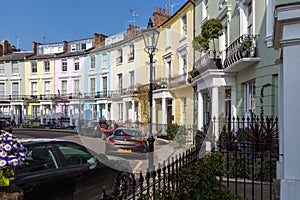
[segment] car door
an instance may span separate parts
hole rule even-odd
[[[16,170],[16,178],[14,182],[17,186],[21,187],[24,191],[24,199],[37,200],[44,199],[42,200],[63,199],[73,199],[74,184],[73,180],[68,171],[68,169],[63,167],[55,150],[51,144],[40,143],[36,145],[24,145],[27,149],[26,159],[22,166],[18,167]]]
[[[80,145],[73,143],[66,143],[68,142],[58,144],[58,148],[61,152],[65,159],[69,167],[69,172],[73,175],[75,186],[74,199],[85,199],[83,200],[92,199],[100,199],[102,192],[103,186],[106,186],[107,190],[111,190],[113,186],[114,181],[119,173],[114,169],[109,167],[101,163],[96,159],[96,155],[91,151]]]

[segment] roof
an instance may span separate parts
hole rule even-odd
[[[13,53],[2,56],[0,56],[0,61],[17,61],[24,60],[28,57],[34,54],[31,52],[13,52]]]

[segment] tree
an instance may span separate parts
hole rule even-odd
[[[219,38],[222,34],[223,36],[223,26],[220,20],[218,19],[213,18],[208,20],[201,26],[201,36],[196,37],[194,40],[194,44],[199,44],[202,49],[207,50],[209,49],[209,41],[212,40],[213,42],[213,49],[214,59],[216,59],[216,54],[215,39]],[[194,47],[197,47],[197,45],[194,45]]]

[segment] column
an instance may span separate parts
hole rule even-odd
[[[136,101],[132,100],[132,110],[131,108],[132,114],[131,113],[132,117],[131,117],[133,122],[137,121],[136,120],[136,119],[135,115],[136,117],[135,112],[135,102]]]
[[[152,104],[152,122],[153,126],[152,127],[153,133],[157,133],[157,124],[156,109],[156,103],[155,99],[153,99]]]
[[[73,119],[72,106],[74,106],[70,104],[70,119],[69,117],[70,121],[69,123],[71,127],[72,125],[73,127]]]
[[[293,46],[284,46],[282,54],[283,56],[283,71],[281,79],[283,80],[283,84],[278,86],[282,87],[282,93],[279,95],[283,98],[280,102],[281,106],[280,118],[281,118],[279,126],[283,128],[279,131],[283,131],[281,140],[283,140],[283,144],[280,142],[280,148],[283,148],[283,176],[281,179],[281,186],[280,199],[286,199],[290,200],[299,198],[300,194],[300,158],[299,153],[300,147],[299,143],[300,139],[299,129],[300,131],[300,122],[299,113],[300,107],[299,100],[300,96],[299,89],[300,81],[299,76],[300,70],[299,66],[300,60],[299,51],[300,53],[300,45]],[[291,29],[290,25],[286,25],[286,34],[297,29]],[[297,38],[299,41],[300,37],[299,32],[293,34],[298,36]],[[297,24],[299,28],[300,24]],[[293,35],[292,33],[287,35]]]
[[[40,105],[40,124],[43,124],[43,107],[44,106]]]
[[[215,143],[218,140],[219,136],[219,88],[217,87],[213,87],[211,90],[212,100],[211,98],[212,112],[212,122],[211,127],[213,132],[211,133]],[[211,144],[213,145],[212,148],[213,148],[215,144]]]
[[[234,87],[231,87],[231,119],[233,116],[236,117],[236,87],[232,86]]]
[[[197,129],[200,130],[203,128],[203,95],[201,91],[199,91],[198,94],[198,124]]]
[[[105,116],[106,120],[110,120],[109,116],[108,115],[108,106],[109,106],[106,102],[105,107]]]
[[[50,107],[50,118],[52,121],[53,115],[53,104],[51,104]]]
[[[161,118],[162,116],[161,120],[163,121],[161,121],[162,127],[162,134],[167,134],[167,111],[166,98],[162,98],[162,114]]]
[[[123,102],[123,122],[126,122],[128,120],[127,117],[127,102],[125,102],[127,101]]]

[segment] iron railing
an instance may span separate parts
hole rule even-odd
[[[258,54],[257,49],[257,45],[258,35],[257,35],[246,34],[242,35],[229,46],[226,50],[226,54],[224,62],[224,68],[226,68],[240,60],[244,58],[258,57],[257,56]]]
[[[279,156],[278,149],[278,118],[267,118],[263,119],[257,118],[233,118],[219,119],[215,118],[211,120],[211,126],[218,121],[220,134],[215,147],[210,151],[222,159],[222,166],[226,172],[216,177],[221,183],[229,188],[231,194],[246,199],[275,199],[273,179],[276,178],[276,162]],[[102,199],[144,199],[142,198],[154,199],[158,195],[163,195],[162,191],[179,191],[182,180],[180,176],[180,172],[188,167],[198,159],[202,159],[201,156],[208,142],[214,142],[208,136],[209,127],[202,131],[198,130],[194,142],[195,146],[184,153],[171,158],[156,166],[155,170],[137,174],[131,174],[131,180],[124,180],[122,186],[116,183],[111,198],[106,193],[106,189],[103,187]]]

